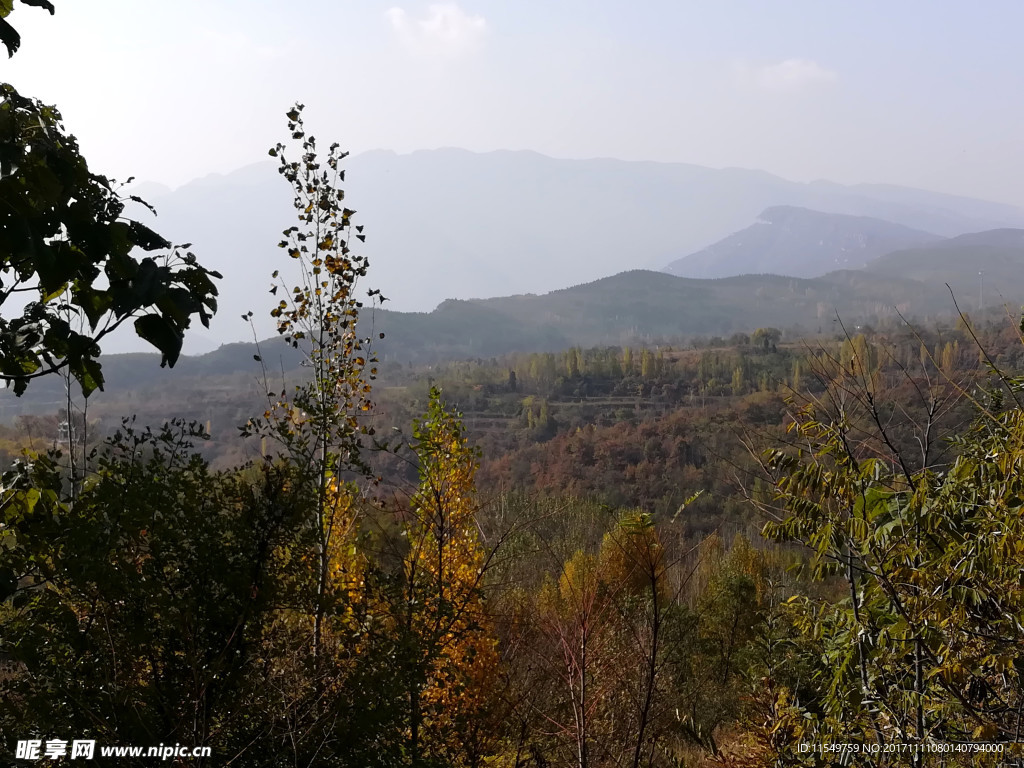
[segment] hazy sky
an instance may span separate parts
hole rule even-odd
[[[474,150],[531,149],[557,157],[617,157],[763,169],[791,179],[897,183],[1024,204],[1024,45],[1024,2],[770,0],[681,2],[586,0],[432,3],[413,0],[178,0],[172,3],[137,0],[55,0],[57,15],[19,4],[11,20],[24,36],[21,52],[1,64],[4,78],[25,93],[59,105],[94,169],[122,179],[129,175],[172,185],[260,160],[284,132],[283,111],[297,99],[307,104],[307,125],[324,142],[336,140],[352,151],[456,146]]]

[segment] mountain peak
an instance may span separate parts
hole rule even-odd
[[[672,262],[664,270],[678,276],[708,278],[744,274],[772,273],[798,277],[816,277],[836,269],[859,269],[872,260],[892,251],[930,244],[943,239],[935,234],[877,218],[823,212],[795,206],[782,205],[765,208],[752,225],[723,239],[704,249]]]

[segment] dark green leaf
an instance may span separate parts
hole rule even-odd
[[[51,15],[54,15],[55,9],[53,5],[47,0],[21,0],[22,3],[29,6],[40,7],[48,10]]]
[[[129,226],[134,244],[147,251],[171,247],[171,243],[146,226],[136,221],[130,221]]]
[[[6,48],[10,59],[19,48],[21,43],[21,38],[18,32],[5,20],[0,17],[0,40]]]
[[[136,319],[134,323],[137,335],[150,343],[162,353],[161,367],[166,365],[173,367],[179,357],[183,341],[181,334],[162,315],[148,314]]]

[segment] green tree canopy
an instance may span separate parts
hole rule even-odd
[[[81,385],[84,395],[103,386],[99,342],[129,319],[133,319],[136,333],[163,353],[162,365],[174,365],[180,353],[184,332],[196,315],[206,327],[216,307],[217,290],[212,280],[221,276],[199,265],[185,245],[177,248],[148,227],[124,215],[128,200],[146,204],[136,197],[122,197],[111,180],[90,171],[73,136],[65,134],[58,109],[21,95],[9,84],[0,85],[0,307],[23,297],[31,297],[18,316],[0,318],[0,377],[12,382],[18,395],[25,391],[29,380],[67,367]],[[135,249],[163,255],[134,257]]]

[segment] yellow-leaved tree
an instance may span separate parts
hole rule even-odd
[[[496,747],[493,693],[499,664],[496,640],[483,598],[482,581],[488,558],[478,535],[475,479],[479,452],[468,444],[460,417],[444,408],[439,389],[433,388],[426,416],[413,422],[413,446],[419,465],[419,488],[411,498],[405,532],[409,544],[403,564],[406,594],[403,601],[405,628],[420,660],[408,682],[410,717],[409,750],[413,765],[439,760],[447,765],[477,766]]]

